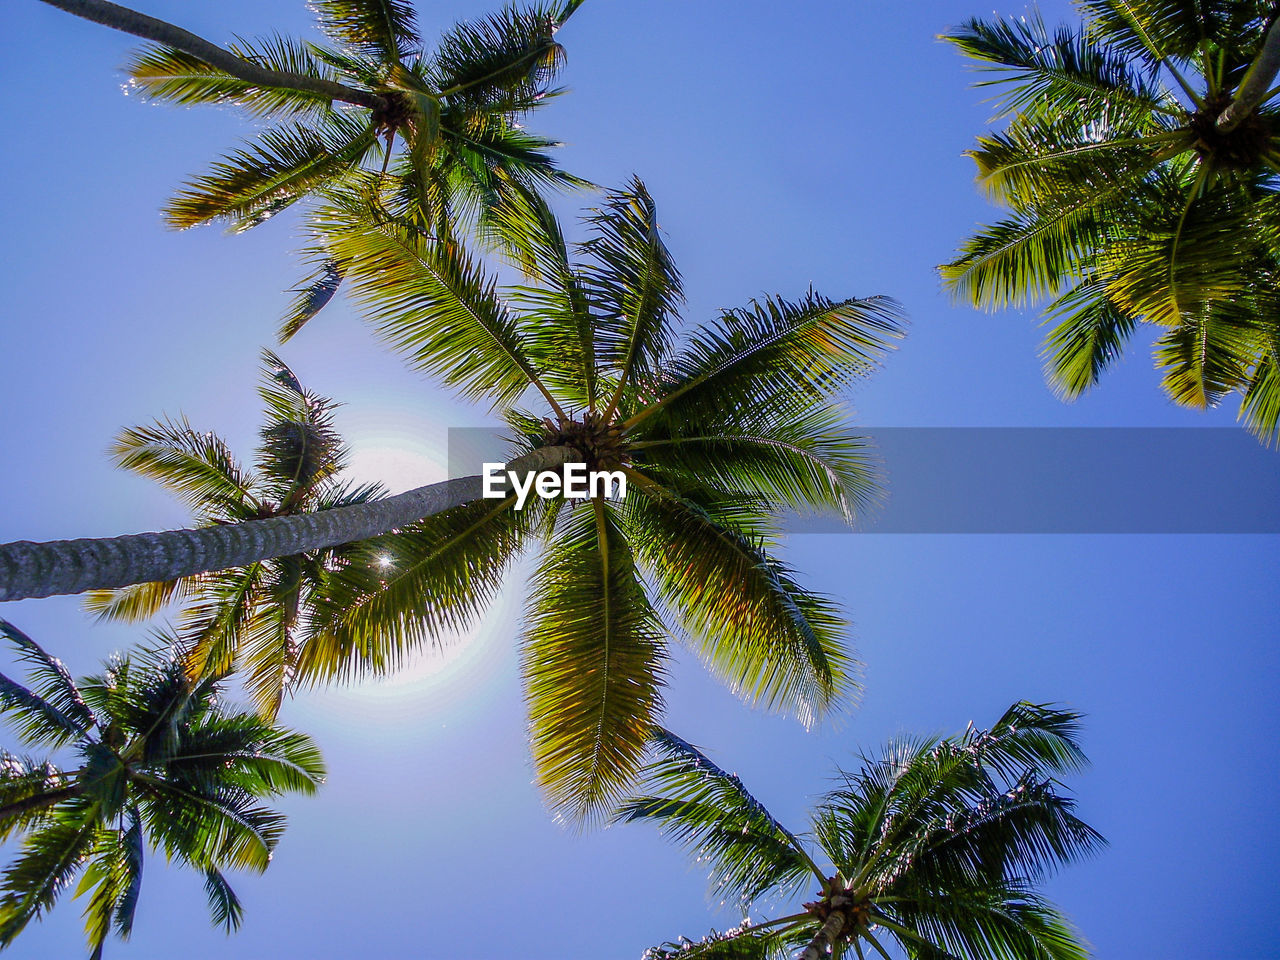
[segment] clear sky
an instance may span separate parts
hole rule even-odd
[[[809,584],[848,605],[867,679],[862,703],[840,722],[808,734],[793,722],[747,710],[688,660],[678,664],[667,697],[670,727],[707,749],[793,827],[836,763],[899,732],[948,732],[992,721],[1014,699],[1064,702],[1087,713],[1086,746],[1096,765],[1076,782],[1082,816],[1110,838],[1110,850],[1048,886],[1104,958],[1260,958],[1273,955],[1280,735],[1276,536],[960,535],[795,535],[785,551]],[[896,296],[912,314],[911,336],[853,399],[859,423],[882,426],[1230,426],[1234,408],[1201,415],[1170,407],[1140,346],[1084,401],[1064,406],[1042,384],[1034,313],[983,315],[948,304],[934,270],[975,223],[991,217],[962,155],[989,115],[961,60],[934,35],[989,6],[960,0],[775,3],[758,0],[589,0],[563,32],[570,92],[529,123],[566,141],[564,167],[607,186],[640,174],[657,200],[669,244],[686,280],[691,321],[763,293]],[[119,428],[180,411],[248,455],[255,441],[257,359],[296,280],[297,221],[285,215],[244,236],[164,230],[156,212],[168,192],[251,129],[234,110],[148,107],[122,95],[119,69],[130,40],[31,0],[8,0],[0,11],[0,132],[0,412],[0,540],[107,535],[182,525],[184,512],[150,483],[111,469],[103,452]],[[208,925],[199,879],[149,863],[133,942],[108,944],[108,957],[197,960],[234,956],[622,960],[654,943],[737,920],[705,903],[703,877],[643,825],[578,836],[552,824],[531,785],[513,641],[524,596],[519,575],[477,633],[392,683],[298,696],[282,717],[321,740],[332,775],[319,796],[287,802],[292,824],[267,875],[239,880],[246,923],[232,941]],[[487,420],[402,367],[340,302],[280,352],[307,386],[344,402],[339,421],[357,451],[358,468],[400,490],[443,475],[445,430]],[[74,598],[11,603],[0,611],[82,673],[146,631],[91,625]],[[139,1],[138,6],[212,39],[309,29],[301,0]],[[9,951],[16,958],[77,956],[82,946],[77,904],[67,899]],[[489,3],[420,3],[425,36]],[[1152,460],[1145,481],[1164,490],[1179,482],[1179,464]],[[1222,475],[1222,497],[1260,495]],[[1067,4],[1041,4],[1050,20]]]

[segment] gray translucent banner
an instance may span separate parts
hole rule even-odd
[[[869,438],[885,492],[881,503],[856,521],[855,530],[872,533],[1280,533],[1280,450],[1266,448],[1240,428],[868,428],[856,431]],[[449,430],[449,476],[480,474],[482,462],[503,462],[511,449],[496,430],[460,428]],[[825,515],[789,515],[784,528],[797,533],[852,532],[838,517]]]

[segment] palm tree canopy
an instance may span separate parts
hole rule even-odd
[[[75,896],[87,896],[86,931],[93,957],[99,957],[111,931],[128,938],[134,921],[145,851],[156,850],[203,873],[213,920],[231,930],[240,923],[241,906],[222,872],[227,869],[265,870],[286,824],[283,816],[260,802],[290,792],[312,793],[326,773],[319,751],[309,738],[221,705],[216,682],[190,683],[170,636],[144,652],[109,661],[100,674],[74,682],[62,664],[15,627],[0,619],[0,630],[30,669],[29,687],[0,675],[0,710],[27,749],[57,750],[66,763],[5,751],[0,758],[0,839],[21,841],[15,860],[0,874],[0,946],[8,946],[29,922],[42,916],[79,875]]]
[[[334,402],[307,390],[275,353],[264,351],[264,377],[259,391],[268,414],[252,470],[239,465],[225,442],[211,432],[198,431],[184,420],[168,420],[123,431],[111,452],[118,465],[160,482],[194,509],[198,526],[208,526],[310,513],[372,502],[387,492],[376,484],[353,485],[342,476],[349,450],[333,425]],[[154,615],[170,602],[185,601],[181,633],[188,650],[187,668],[193,677],[225,675],[234,668],[244,672],[246,686],[264,717],[275,717],[284,695],[295,682],[309,682],[318,666],[317,657],[307,655],[308,670],[298,673],[305,648],[310,641],[308,611],[313,595],[325,591],[332,569],[343,563],[354,546],[342,546],[279,558],[177,580],[90,592],[85,605],[104,619],[140,620]]]
[[[980,138],[972,152],[982,189],[1010,213],[971,237],[941,273],[955,296],[992,309],[1047,297],[1045,359],[1048,381],[1066,398],[1078,397],[1120,355],[1140,322],[1164,328],[1154,350],[1165,390],[1177,404],[1206,408],[1233,392],[1242,394],[1241,417],[1258,436],[1273,439],[1280,424],[1280,326],[1275,319],[1280,277],[1280,221],[1276,218],[1280,163],[1280,117],[1273,88],[1253,94],[1280,44],[1273,4],[1254,0],[1214,0],[1193,4],[1132,0],[1081,0],[1082,25],[1051,30],[1035,15],[1006,20],[972,19],[947,35],[989,78],[979,84],[993,89],[1003,129]]]
[[[833,509],[850,516],[875,490],[866,441],[850,436],[837,398],[842,387],[871,370],[902,326],[895,304],[883,298],[831,300],[812,292],[797,300],[765,298],[680,334],[681,278],[660,235],[655,205],[640,181],[610,196],[587,220],[589,235],[572,256],[558,224],[543,211],[527,210],[513,227],[527,237],[536,284],[504,290],[455,243],[440,241],[401,219],[334,207],[348,222],[333,234],[355,297],[380,332],[414,367],[503,412],[518,452],[567,445],[590,470],[619,471],[628,483],[625,499],[550,500],[516,511],[514,498],[478,501],[365,545],[366,559],[343,566],[316,611],[326,637],[347,648],[376,649],[375,630],[411,643],[476,614],[492,595],[520,545],[541,541],[525,624],[523,665],[537,775],[553,805],[573,820],[596,816],[618,800],[641,764],[645,737],[661,715],[670,637],[684,639],[714,673],[748,701],[793,712],[810,724],[852,693],[856,667],[842,643],[843,619],[833,602],[805,590],[772,554],[779,510]],[[388,570],[373,567],[374,556],[389,557]]]
[[[558,169],[549,152],[557,143],[522,129],[521,119],[561,91],[554,84],[565,56],[554,36],[582,1],[533,3],[455,25],[428,51],[419,32],[413,5],[393,0],[324,0],[311,5],[327,45],[274,35],[255,40],[238,39],[228,50],[242,61],[309,82],[251,83],[174,46],[155,45],[135,53],[126,66],[132,87],[146,99],[182,104],[228,103],[277,122],[185,186],[165,207],[165,220],[178,229],[220,220],[237,232],[258,225],[307,195],[349,191],[376,193],[389,208],[440,235],[452,234],[461,222],[486,240],[519,249],[519,238],[505,235],[495,222],[505,207],[541,206],[545,189],[582,186],[587,183]],[[298,288],[281,327],[282,339],[293,335],[331,299],[340,284],[344,266],[328,249],[326,218],[311,217],[305,254],[314,269]],[[373,106],[337,101],[328,90],[333,85],[366,93]]]
[[[845,956],[885,953],[885,942],[894,942],[910,958],[1084,960],[1087,950],[1063,916],[1035,892],[1035,884],[1054,868],[1097,850],[1103,839],[1074,815],[1074,802],[1062,793],[1058,778],[1086,764],[1078,742],[1078,715],[1053,707],[1015,703],[989,730],[967,729],[957,737],[891,742],[878,757],[862,756],[858,772],[837,771],[838,785],[821,798],[811,816],[809,833],[797,836],[778,823],[735,777],[718,767],[698,749],[663,729],[652,735],[653,762],[644,770],[646,793],[624,803],[615,815],[615,822],[649,821],[711,868],[712,896],[737,902],[744,911],[762,897],[791,900],[805,881],[818,881],[818,898],[791,915],[713,934],[703,940],[673,942],[645,953],[647,960],[753,958]]]

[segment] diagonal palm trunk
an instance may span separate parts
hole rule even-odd
[[[383,105],[383,98],[377,94],[319,78],[268,69],[236,55],[182,28],[105,0],[43,0],[48,4],[80,17],[187,53],[230,75],[256,86],[285,88],[313,92],[330,99],[371,108]]]
[[[1215,124],[1220,132],[1227,133],[1234,129],[1259,106],[1265,101],[1280,70],[1280,16],[1274,16],[1267,33],[1261,50],[1249,69],[1232,101],[1217,118]]]
[[[0,823],[4,823],[14,817],[36,810],[47,809],[64,800],[78,796],[84,793],[84,785],[79,783],[74,783],[69,786],[55,789],[33,795],[0,807]]]
[[[168,580],[367,539],[476,500],[482,497],[482,477],[472,476],[431,484],[385,499],[312,513],[201,528],[128,535],[111,538],[66,540],[40,543],[21,541],[0,545],[0,601],[78,593],[89,590]],[[506,468],[520,473],[554,469],[579,456],[570,446],[541,447],[512,461]]]
[[[843,913],[837,911],[831,915],[798,956],[796,960],[821,960],[830,954],[831,947],[844,929],[846,921]]]

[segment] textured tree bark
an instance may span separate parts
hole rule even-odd
[[[174,579],[208,571],[238,567],[269,558],[290,555],[367,539],[482,497],[482,477],[472,476],[432,484],[381,500],[313,513],[201,528],[128,535],[111,538],[39,542],[19,541],[0,545],[0,601],[42,597]],[[557,468],[579,456],[570,446],[541,447],[509,463],[509,471],[532,472]]]
[[[838,911],[831,914],[818,932],[799,955],[797,960],[822,960],[826,953],[827,949],[835,940],[843,930],[845,922],[845,915]]]
[[[220,70],[256,86],[265,87],[282,87],[313,92],[334,100],[371,108],[378,107],[383,101],[378,94],[353,88],[331,81],[268,69],[246,60],[179,27],[105,0],[43,0],[49,4],[74,15],[124,32],[174,48],[198,58]]]
[[[1221,133],[1230,132],[1262,103],[1280,71],[1280,15],[1272,21],[1266,36],[1263,48],[1251,66],[1244,80],[1232,101],[1218,117],[1214,124]]]
[[[7,820],[33,810],[50,807],[62,801],[76,796],[83,792],[83,785],[74,784],[70,786],[31,796],[0,807],[0,824]]]

